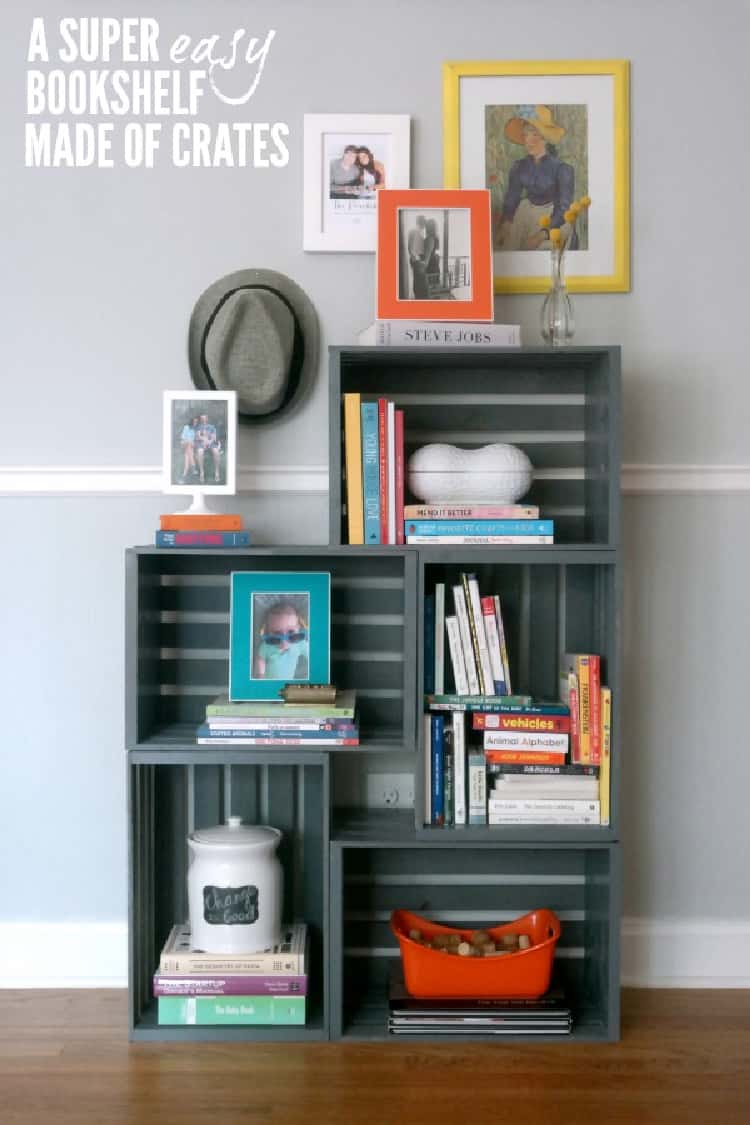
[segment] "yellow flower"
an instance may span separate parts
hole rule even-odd
[[[539,226],[545,229],[549,228],[550,224],[550,217],[547,215],[543,215],[539,220]]]
[[[549,235],[550,241],[554,244],[560,243],[561,238],[561,233],[559,228],[551,228]]]
[[[579,202],[582,208],[588,208],[591,204],[591,199],[588,195],[581,198]]]
[[[580,203],[576,201],[572,203],[568,213],[570,213],[577,217],[577,216],[583,208],[582,208]]]
[[[579,210],[572,207],[564,212],[564,218],[567,223],[574,223],[576,219]]]

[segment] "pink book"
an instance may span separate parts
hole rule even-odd
[[[404,410],[395,410],[395,487],[396,491],[395,498],[395,521],[396,543],[402,546],[405,542],[404,523]]]
[[[378,428],[379,462],[380,510],[380,544],[388,544],[388,466],[387,435],[387,400],[383,398],[378,398]]]

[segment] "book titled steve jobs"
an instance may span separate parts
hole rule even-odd
[[[521,346],[520,325],[487,324],[452,322],[437,322],[397,320],[379,320],[357,334],[357,344],[365,346],[467,346],[482,347]]]

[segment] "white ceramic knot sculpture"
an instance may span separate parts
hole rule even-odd
[[[512,503],[524,496],[531,486],[533,466],[524,452],[516,446],[500,443],[491,444],[475,449],[464,449],[449,444],[435,443],[421,447],[414,452],[408,461],[408,481],[411,492],[419,499],[428,503],[478,501],[493,501],[499,503]]]

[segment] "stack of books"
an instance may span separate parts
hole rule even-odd
[[[355,691],[339,691],[335,703],[292,703],[269,701],[231,701],[226,697],[219,697],[206,707],[206,720],[196,730],[196,742],[203,745],[222,745],[299,746],[314,749],[318,747],[353,747],[359,745],[359,731]]]
[[[405,986],[400,965],[394,967],[389,986],[389,1010],[388,1029],[391,1034],[404,1036],[413,1035],[425,1036],[434,1035],[496,1035],[529,1036],[570,1034],[572,1029],[572,1014],[561,988],[555,987],[537,999],[506,998],[417,998],[410,995]]]
[[[405,543],[416,545],[514,545],[519,546],[552,544],[554,540],[554,520],[539,519],[539,507],[485,503],[442,504],[407,505],[404,510],[405,522],[404,529]]]
[[[160,516],[160,527],[155,534],[155,546],[163,548],[207,548],[248,547],[250,543],[250,532],[242,528],[242,517],[238,514],[210,513],[187,513],[164,514]]]
[[[363,402],[359,393],[344,393],[344,438],[346,507],[349,544],[404,544],[404,413],[385,397]]]
[[[157,1000],[159,1025],[300,1025],[305,1024],[309,957],[306,924],[300,923],[284,927],[280,944],[266,951],[252,954],[218,954],[192,949],[189,922],[174,925],[161,952],[159,967],[153,978],[153,993]]]

